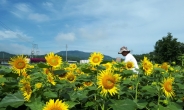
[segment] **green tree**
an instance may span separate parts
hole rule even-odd
[[[168,33],[168,35],[167,36],[162,38],[162,39],[157,41],[154,47],[155,51],[154,49],[154,54],[153,58],[156,63],[168,62],[170,63],[174,61],[177,63],[179,63],[178,57],[181,55],[183,50],[181,49],[184,47],[183,43],[178,42],[177,39],[178,38],[172,38],[174,37],[170,34],[172,33]]]

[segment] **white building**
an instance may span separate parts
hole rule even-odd
[[[85,63],[89,63],[89,60],[80,60],[81,65],[82,64]]]

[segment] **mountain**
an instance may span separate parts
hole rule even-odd
[[[8,58],[12,57],[16,55],[12,54],[2,51],[0,51],[0,59],[10,59]]]
[[[81,60],[88,60],[90,56],[91,53],[90,52],[86,52],[75,50],[71,51],[67,51],[67,59],[66,56],[66,51],[61,51],[54,54],[56,54],[62,57],[63,61],[66,61],[66,58],[69,62],[69,60],[73,61],[77,61],[79,62]],[[0,51],[0,59],[9,59],[11,57],[16,56],[15,54],[11,54],[6,52]],[[109,56],[105,55],[104,56],[103,62],[104,61],[112,61],[112,59],[115,59]],[[44,58],[46,54],[44,55],[38,55],[33,58]],[[28,54],[27,56],[29,56]]]
[[[71,59],[68,59],[69,58],[75,57],[73,58],[77,58],[81,60],[85,60],[89,59],[91,53],[90,52],[86,52],[75,50],[71,51],[67,51],[67,57],[69,57],[67,58],[69,61]],[[55,53],[63,57],[64,58],[66,58],[66,52],[66,51],[61,51],[57,53]],[[104,55],[104,60],[111,61],[113,59],[115,59],[109,56],[105,55]]]

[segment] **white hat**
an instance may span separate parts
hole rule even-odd
[[[126,49],[128,48],[124,46],[122,47],[121,47],[119,52],[118,53],[118,54],[122,54],[123,50],[124,51],[130,52],[130,50]]]

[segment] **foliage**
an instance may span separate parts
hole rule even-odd
[[[155,48],[154,53],[154,61],[158,63],[166,62],[170,62],[170,63],[174,61],[177,63],[178,63],[178,56],[180,56],[182,54],[183,50],[183,44],[177,41],[177,38],[172,38],[174,37],[170,34],[172,33],[168,33],[168,35],[167,36],[162,38],[162,39],[157,41],[154,47]]]
[[[176,65],[172,65],[172,66],[168,64],[163,67],[162,64],[154,64],[155,66],[151,68],[152,72],[148,75],[145,74],[146,64],[144,65],[140,63],[139,67],[139,74],[135,74],[132,70],[126,70],[124,62],[120,62],[110,61],[109,63],[113,66],[110,68],[111,72],[117,74],[121,81],[116,83],[120,86],[118,86],[118,92],[113,95],[107,94],[105,98],[101,93],[102,89],[98,87],[98,77],[101,71],[108,69],[101,64],[96,66],[94,66],[88,63],[84,64],[69,64],[66,62],[62,63],[59,68],[53,68],[45,63],[41,62],[36,64],[30,64],[35,67],[29,68],[27,70],[27,74],[23,74],[23,73],[19,75],[14,73],[10,67],[0,66],[0,110],[13,110],[18,109],[29,110],[41,110],[50,99],[54,99],[55,100],[59,99],[68,104],[70,110],[120,110],[123,108],[129,110],[153,109],[168,110],[179,110],[183,109],[184,86],[182,85],[184,82],[184,71],[182,67]],[[32,92],[29,101],[25,100],[25,96],[21,90],[20,82],[25,81],[24,79],[30,83]],[[171,85],[166,83],[164,87],[169,89],[168,92],[173,89],[175,95],[171,98],[166,96],[163,91],[163,87],[162,83],[164,78],[170,78],[171,76],[174,80],[174,83]],[[103,84],[113,86],[116,80],[113,80],[113,77],[109,76],[103,79]],[[39,83],[43,84],[40,86],[35,86]],[[87,85],[84,86],[84,82],[88,82]],[[43,71],[47,68],[47,72]],[[51,74],[52,78],[48,76]],[[109,79],[109,81],[105,81]]]

